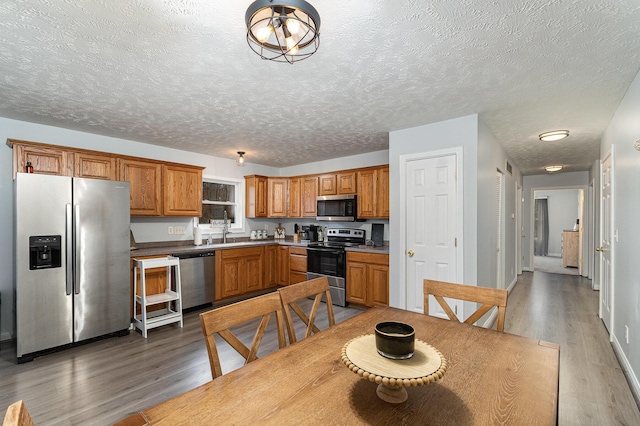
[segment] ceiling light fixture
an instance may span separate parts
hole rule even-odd
[[[634,149],[638,151],[640,151],[640,139],[639,139],[635,141],[634,145]]]
[[[559,171],[563,169],[563,166],[561,165],[554,165],[552,166],[546,166],[545,169],[548,172],[555,172]]]
[[[304,0],[289,0],[282,2],[275,0],[255,0],[246,11],[245,19],[247,30],[247,41],[249,45],[262,59],[283,62],[293,63],[307,58],[316,52],[319,46],[320,17],[316,9]]]
[[[569,131],[567,130],[558,130],[556,131],[552,131],[543,133],[539,135],[539,139],[542,141],[555,141],[563,139],[569,136]]]
[[[243,167],[245,164],[245,160],[244,156],[245,152],[241,151],[238,151],[237,153],[239,157],[238,158],[236,161],[237,165],[241,167]]]

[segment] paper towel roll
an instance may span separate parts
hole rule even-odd
[[[194,227],[194,245],[198,246],[202,244],[202,230],[198,227]]]

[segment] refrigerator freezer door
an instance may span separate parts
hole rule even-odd
[[[17,352],[18,357],[42,350],[70,343],[73,337],[72,320],[72,296],[67,296],[66,287],[67,252],[66,205],[71,205],[71,178],[67,177],[36,174],[17,173],[15,184],[15,257]],[[29,237],[39,235],[60,235],[62,245],[61,266],[54,268],[29,270]]]
[[[130,276],[129,272],[130,252],[130,235],[129,184],[126,182],[73,178],[75,236],[75,258],[74,341],[80,341],[128,328],[130,323]]]

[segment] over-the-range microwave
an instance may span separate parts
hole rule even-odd
[[[316,220],[321,221],[357,221],[357,199],[356,195],[333,195],[329,196],[317,196],[317,213]]]

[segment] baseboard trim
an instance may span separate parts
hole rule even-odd
[[[612,334],[612,341],[611,343],[615,354],[621,366],[624,375],[628,383],[633,396],[635,400],[637,406],[640,407],[640,383],[622,348],[615,334]]]
[[[507,289],[508,293],[512,293],[511,292],[515,286],[517,282],[517,277],[514,277],[513,281],[510,283]]]
[[[12,336],[8,331],[4,331],[4,330],[0,332],[0,341],[5,341],[12,340]]]
[[[534,269],[529,267],[523,267],[523,271],[530,272],[534,272]]]
[[[498,313],[498,309],[494,307],[492,309],[490,314],[486,321],[481,325],[483,328],[492,329],[494,325],[497,320]]]

